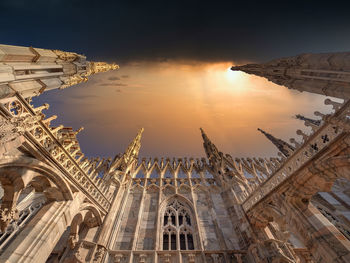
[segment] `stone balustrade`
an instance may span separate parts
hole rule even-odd
[[[0,101],[1,105],[1,112],[5,120],[14,125],[12,130],[9,131],[13,134],[22,135],[29,144],[39,148],[40,152],[50,159],[52,159],[61,172],[66,176],[69,181],[80,189],[90,199],[106,213],[110,207],[111,195],[107,199],[107,194],[110,186],[92,170],[89,170],[89,166],[86,167],[81,159],[82,155],[77,155],[76,145],[73,141],[69,142],[62,140],[60,131],[64,126],[52,127],[49,126],[50,122],[42,119],[43,115],[40,110],[35,109],[25,100],[18,96],[17,97],[5,98]]]
[[[306,134],[304,142],[299,148],[295,150],[293,154],[285,160],[283,164],[264,182],[247,197],[242,204],[244,210],[248,211],[261,200],[279,186],[286,180],[292,176],[301,168],[332,142],[342,135],[349,121],[348,117],[350,114],[350,102],[347,102],[331,116],[325,116],[325,123],[311,135],[307,138]],[[338,125],[340,123],[343,125]]]

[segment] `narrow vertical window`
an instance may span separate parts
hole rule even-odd
[[[179,215],[179,225],[181,226],[183,223],[183,215]]]
[[[182,250],[186,250],[186,243],[185,234],[180,234],[180,249]]]
[[[168,234],[164,234],[163,237],[163,250],[169,250],[169,236]]]
[[[176,243],[176,234],[171,234],[171,250],[176,250],[177,249],[176,246],[177,248]]]
[[[190,227],[191,225],[191,220],[189,216],[190,215],[186,215],[186,222]]]
[[[187,236],[188,246],[188,250],[194,250],[194,247],[193,238],[191,234],[188,234]]]

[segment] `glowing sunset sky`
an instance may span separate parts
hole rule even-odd
[[[205,155],[203,150],[199,127],[203,128],[211,139],[221,151],[237,156],[276,156],[277,150],[265,137],[255,130],[259,127],[280,138],[287,140],[292,137],[296,137],[295,130],[300,129],[307,131],[301,121],[295,119],[294,115],[299,113],[312,118],[314,111],[329,112],[331,108],[323,104],[325,97],[307,93],[302,93],[276,85],[262,78],[239,72],[233,72],[229,70],[233,62],[211,63],[176,61],[165,62],[141,62],[122,65],[120,70],[101,74],[91,77],[89,82],[63,90],[47,92],[34,100],[36,105],[48,102],[51,106],[46,115],[57,114],[58,118],[54,123],[77,128],[84,125],[85,129],[78,137],[83,151],[87,156],[111,156],[124,151],[140,127],[146,128],[143,136],[140,157],[200,157]]]
[[[261,78],[226,71],[232,65],[247,62],[261,63],[276,58],[292,56],[302,53],[315,53],[348,51],[350,44],[350,29],[349,1],[328,2],[300,1],[277,3],[273,1],[171,1],[59,0],[2,0],[0,4],[0,43],[76,52],[85,55],[92,61],[115,61],[121,63],[121,70],[92,77],[89,82],[69,89],[47,92],[34,100],[37,105],[47,102],[51,105],[47,115],[59,115],[55,123],[78,128],[83,125],[86,129],[78,136],[84,153],[89,156],[110,156],[123,151],[141,127],[145,128],[140,156],[204,156],[199,127],[203,127],[208,135],[221,151],[238,156],[263,156],[276,154],[276,148],[255,129],[260,127],[285,140],[295,135],[295,130],[303,127],[303,123],[292,117],[298,113],[312,117],[315,110],[326,112],[331,108],[323,105],[325,97],[294,91],[272,84]]]

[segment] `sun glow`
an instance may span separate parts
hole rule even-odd
[[[202,126],[223,152],[241,156],[248,156],[257,151],[263,156],[273,155],[277,150],[255,130],[259,127],[269,130],[282,138],[289,138],[291,128],[302,128],[302,122],[290,117],[297,113],[311,115],[322,107],[324,99],[311,94],[295,92],[276,85],[264,79],[241,72],[231,71],[232,62],[204,63],[189,61],[166,61],[164,62],[137,62],[125,65],[117,71],[94,75],[87,83],[81,84],[81,88],[74,88],[57,91],[57,98],[54,92],[43,94],[40,98],[51,104],[52,114],[65,115],[67,123],[78,123],[86,128],[80,139],[84,152],[109,156],[125,150],[126,144],[141,126],[145,128],[140,156],[158,155],[181,156],[189,154],[199,156],[203,156],[202,140],[198,129]],[[310,99],[314,102],[311,108]],[[84,86],[84,94],[81,93]]]
[[[230,66],[226,71],[226,77],[229,82],[234,83],[240,80],[242,80],[242,74],[243,76],[242,72],[236,71],[232,71]]]

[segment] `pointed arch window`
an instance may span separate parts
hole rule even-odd
[[[176,250],[180,247],[180,250],[194,250],[193,227],[192,217],[190,212],[182,203],[175,199],[168,204],[165,210],[163,217],[162,231],[163,245],[163,250]]]

